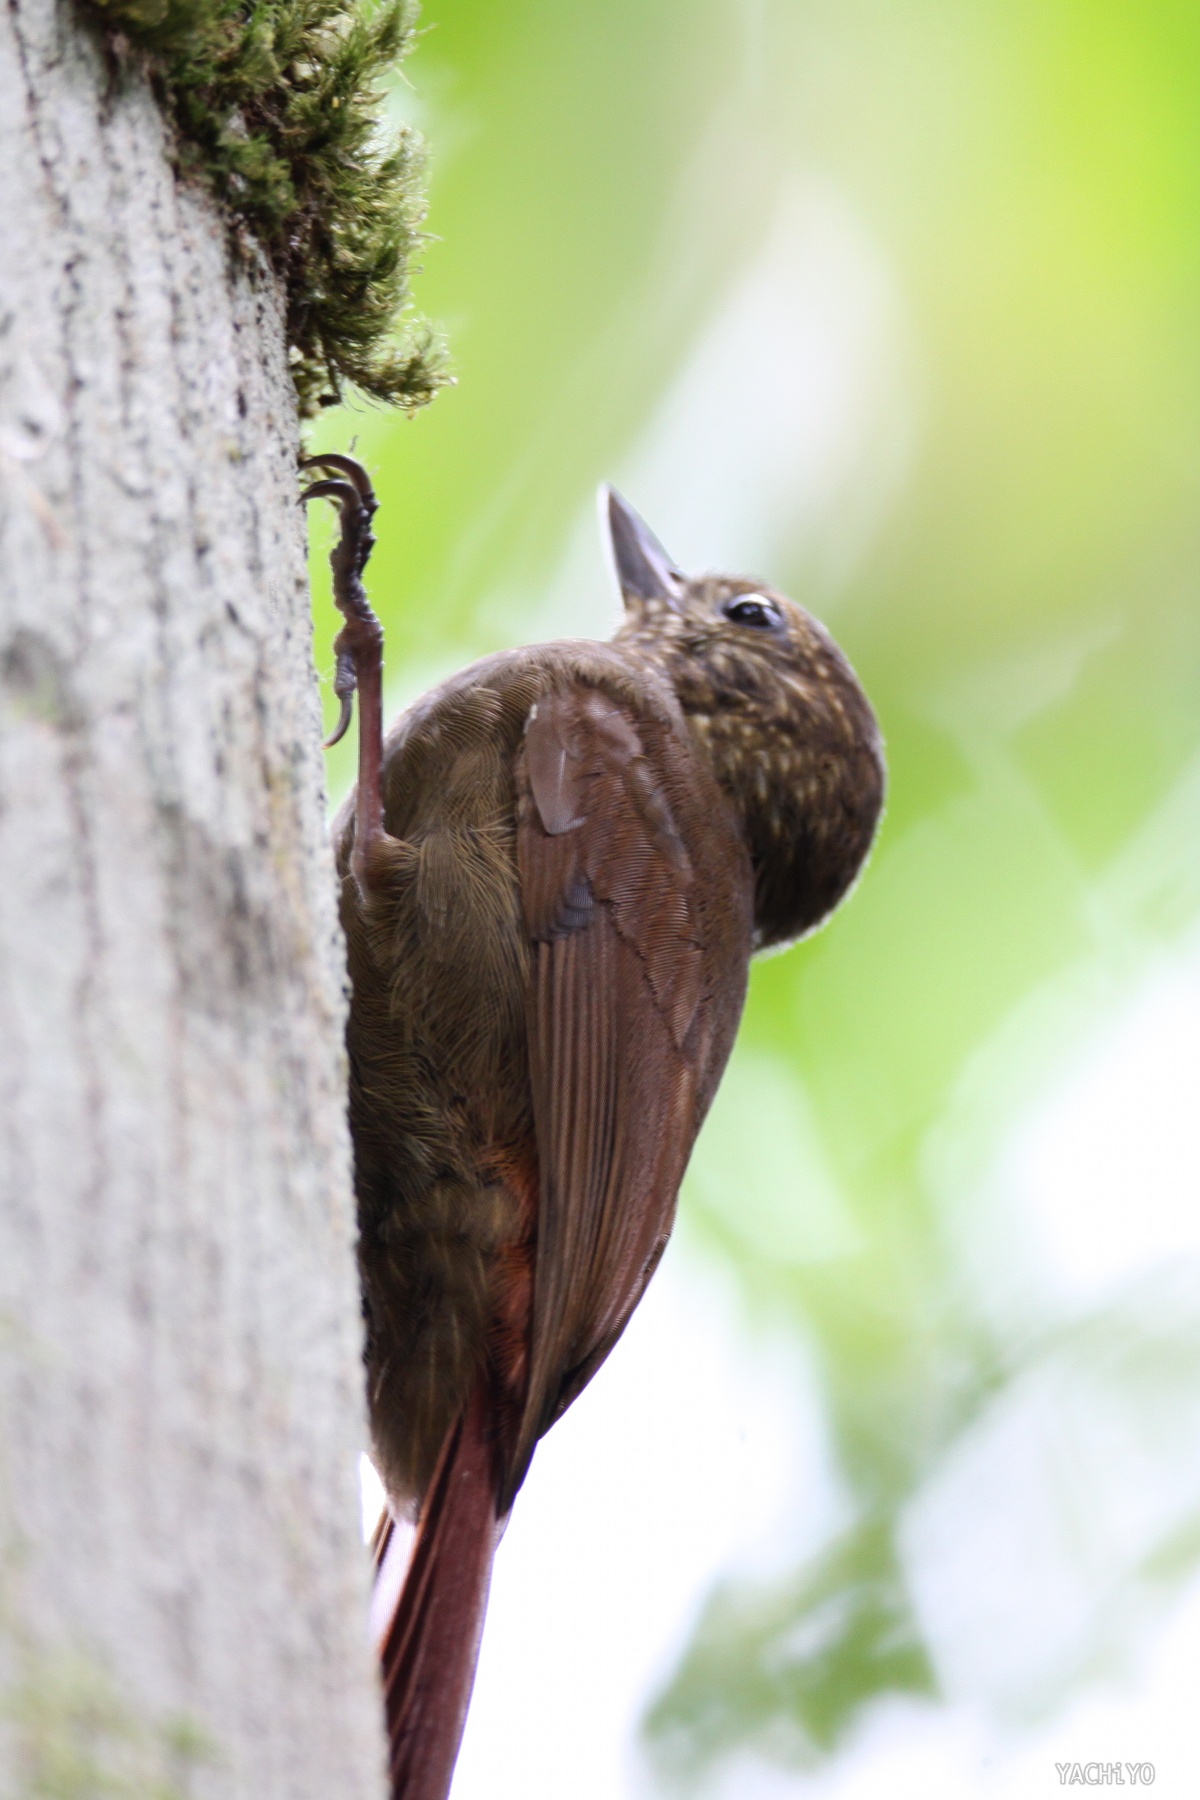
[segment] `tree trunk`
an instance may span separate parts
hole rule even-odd
[[[364,1439],[348,1143],[344,1120],[342,959],[327,846],[296,470],[297,431],[276,283],[247,249],[235,253],[215,206],[173,178],[159,110],[141,79],[113,75],[77,14],[51,0],[11,0],[0,16],[0,1084],[0,1795],[352,1800],[383,1793],[378,1693],[365,1631],[368,1572],[358,1533],[355,1456]]]

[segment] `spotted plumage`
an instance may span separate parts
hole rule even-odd
[[[612,641],[659,671],[671,685],[702,754],[738,813],[755,871],[754,949],[780,948],[813,930],[838,903],[862,866],[881,809],[884,777],[882,746],[873,714],[853,671],[827,631],[808,612],[767,585],[740,578],[709,576],[681,583],[671,602],[633,610]],[[727,615],[729,607],[750,594],[768,599],[778,616],[778,625],[738,624]]]

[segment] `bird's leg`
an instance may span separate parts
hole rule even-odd
[[[325,747],[330,747],[344,736],[352,717],[354,691],[359,693],[359,762],[351,868],[360,891],[365,897],[371,853],[384,834],[381,782],[383,629],[367,598],[361,575],[376,541],[370,525],[378,503],[366,470],[352,458],[329,452],[306,460],[301,466],[334,473],[311,484],[301,496],[302,503],[323,496],[337,504],[341,518],[341,535],[330,556],[334,599],[345,622],[335,641],[336,669],[334,686],[342,708],[339,720]]]

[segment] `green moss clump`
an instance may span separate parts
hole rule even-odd
[[[426,323],[400,319],[408,301],[408,270],[424,214],[422,148],[412,132],[402,127],[388,142],[381,127],[382,79],[411,46],[415,10],[411,0],[88,0],[118,54],[129,47],[144,59],[165,109],[177,129],[180,168],[205,179],[241,225],[256,236],[285,283],[291,364],[303,415],[340,399],[347,382],[376,398],[412,410],[426,403],[445,379],[440,347]]]

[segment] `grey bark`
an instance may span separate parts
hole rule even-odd
[[[342,963],[328,854],[295,464],[297,433],[275,282],[232,244],[212,203],[173,178],[158,108],[137,80],[112,85],[97,46],[74,12],[49,0],[9,0],[0,23],[0,1796],[357,1800],[382,1794],[382,1734],[365,1624],[368,1572],[358,1530],[356,1455],[364,1439],[342,1052]]]

